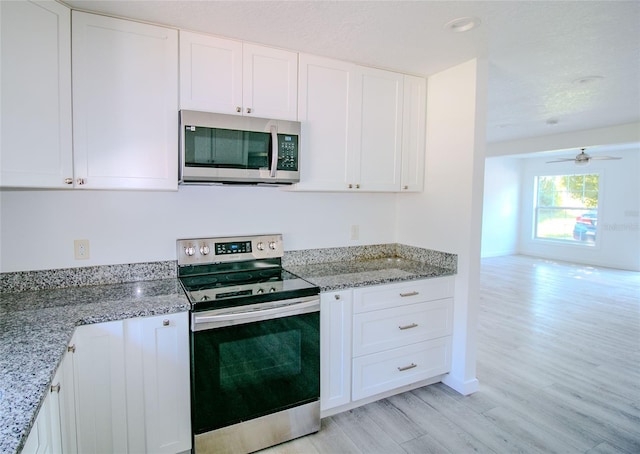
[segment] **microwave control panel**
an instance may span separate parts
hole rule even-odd
[[[279,146],[277,170],[294,171],[298,171],[298,136],[286,134],[278,134],[278,142]]]

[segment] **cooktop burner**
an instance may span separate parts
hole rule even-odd
[[[188,240],[178,240],[178,277],[192,305],[193,312],[210,309],[311,296],[319,294],[319,287],[281,268],[281,258],[283,254],[281,235],[260,235],[262,236],[213,238]]]

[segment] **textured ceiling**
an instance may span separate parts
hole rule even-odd
[[[487,57],[489,62],[489,81],[487,127],[487,141],[495,142],[609,126],[640,121],[640,1],[343,1],[174,1],[71,0],[64,2],[73,7],[183,28],[420,75],[430,75],[475,57]],[[448,21],[464,16],[475,16],[481,20],[481,27],[465,33],[452,33],[443,27]],[[602,76],[593,82],[575,82],[590,76]]]

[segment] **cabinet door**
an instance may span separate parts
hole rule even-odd
[[[127,441],[127,408],[125,384],[124,355],[124,334],[122,320],[77,327],[74,338],[75,351],[73,361],[78,453],[113,452],[124,453],[128,452]]]
[[[32,427],[23,447],[21,453],[26,454],[47,454],[57,452],[54,448],[52,437],[51,404],[51,394],[47,393]]]
[[[191,449],[189,338],[188,312],[125,320],[126,340],[126,350],[127,388],[129,419],[129,446],[132,452],[175,453]]]
[[[359,67],[359,73],[361,92],[361,104],[358,108],[359,117],[353,127],[359,131],[359,153],[352,153],[352,159],[351,163],[354,169],[355,179],[361,191],[398,191],[400,186],[402,138],[403,88],[403,75],[373,68]]]
[[[242,115],[242,42],[184,31],[180,31],[180,108],[184,109]]]
[[[321,331],[321,411],[325,411],[332,408],[347,404],[351,401],[351,355],[352,307],[351,290],[337,292],[321,293],[320,327]]]
[[[272,118],[295,121],[298,117],[297,113],[298,75],[298,53],[244,43],[243,48],[243,102],[244,110],[243,115],[250,115],[265,118]]]
[[[11,187],[70,188],[73,175],[72,161],[71,74],[71,40],[70,9],[54,1],[1,1],[0,6],[1,54],[1,165],[0,186]]]
[[[354,74],[355,65],[349,63],[308,55],[300,54],[299,88],[299,115],[302,126],[302,141],[300,162],[301,172],[301,182],[295,185],[296,190],[315,190],[338,191],[348,190],[348,182],[354,183],[349,172],[349,153],[355,146],[354,139],[358,137],[352,126],[355,119],[351,106],[355,104],[358,90],[354,84],[358,81]]]
[[[426,112],[426,79],[414,76],[404,75],[404,106],[402,144],[402,163],[401,192],[422,192],[424,183]]]
[[[78,445],[76,441],[76,416],[75,391],[73,375],[73,353],[70,352],[65,354],[53,380],[52,385],[57,390],[59,427],[60,439],[60,443],[62,447],[62,452],[66,454],[74,454],[78,452]]]
[[[144,189],[177,190],[178,136],[178,47],[177,30],[91,14],[73,11],[73,32],[72,41],[73,63],[73,109],[74,167],[77,187],[91,189]]]

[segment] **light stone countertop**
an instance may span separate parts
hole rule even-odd
[[[185,311],[189,309],[189,303],[177,279],[173,278],[149,281],[13,293],[1,293],[0,298],[0,452],[4,454],[20,452],[55,373],[75,329],[79,325]]]
[[[394,257],[395,258],[386,258],[338,262],[329,262],[306,265],[287,265],[287,270],[320,287],[322,292],[333,291],[349,288],[377,285],[418,279],[431,278],[454,275],[454,270],[431,265],[417,261]]]

